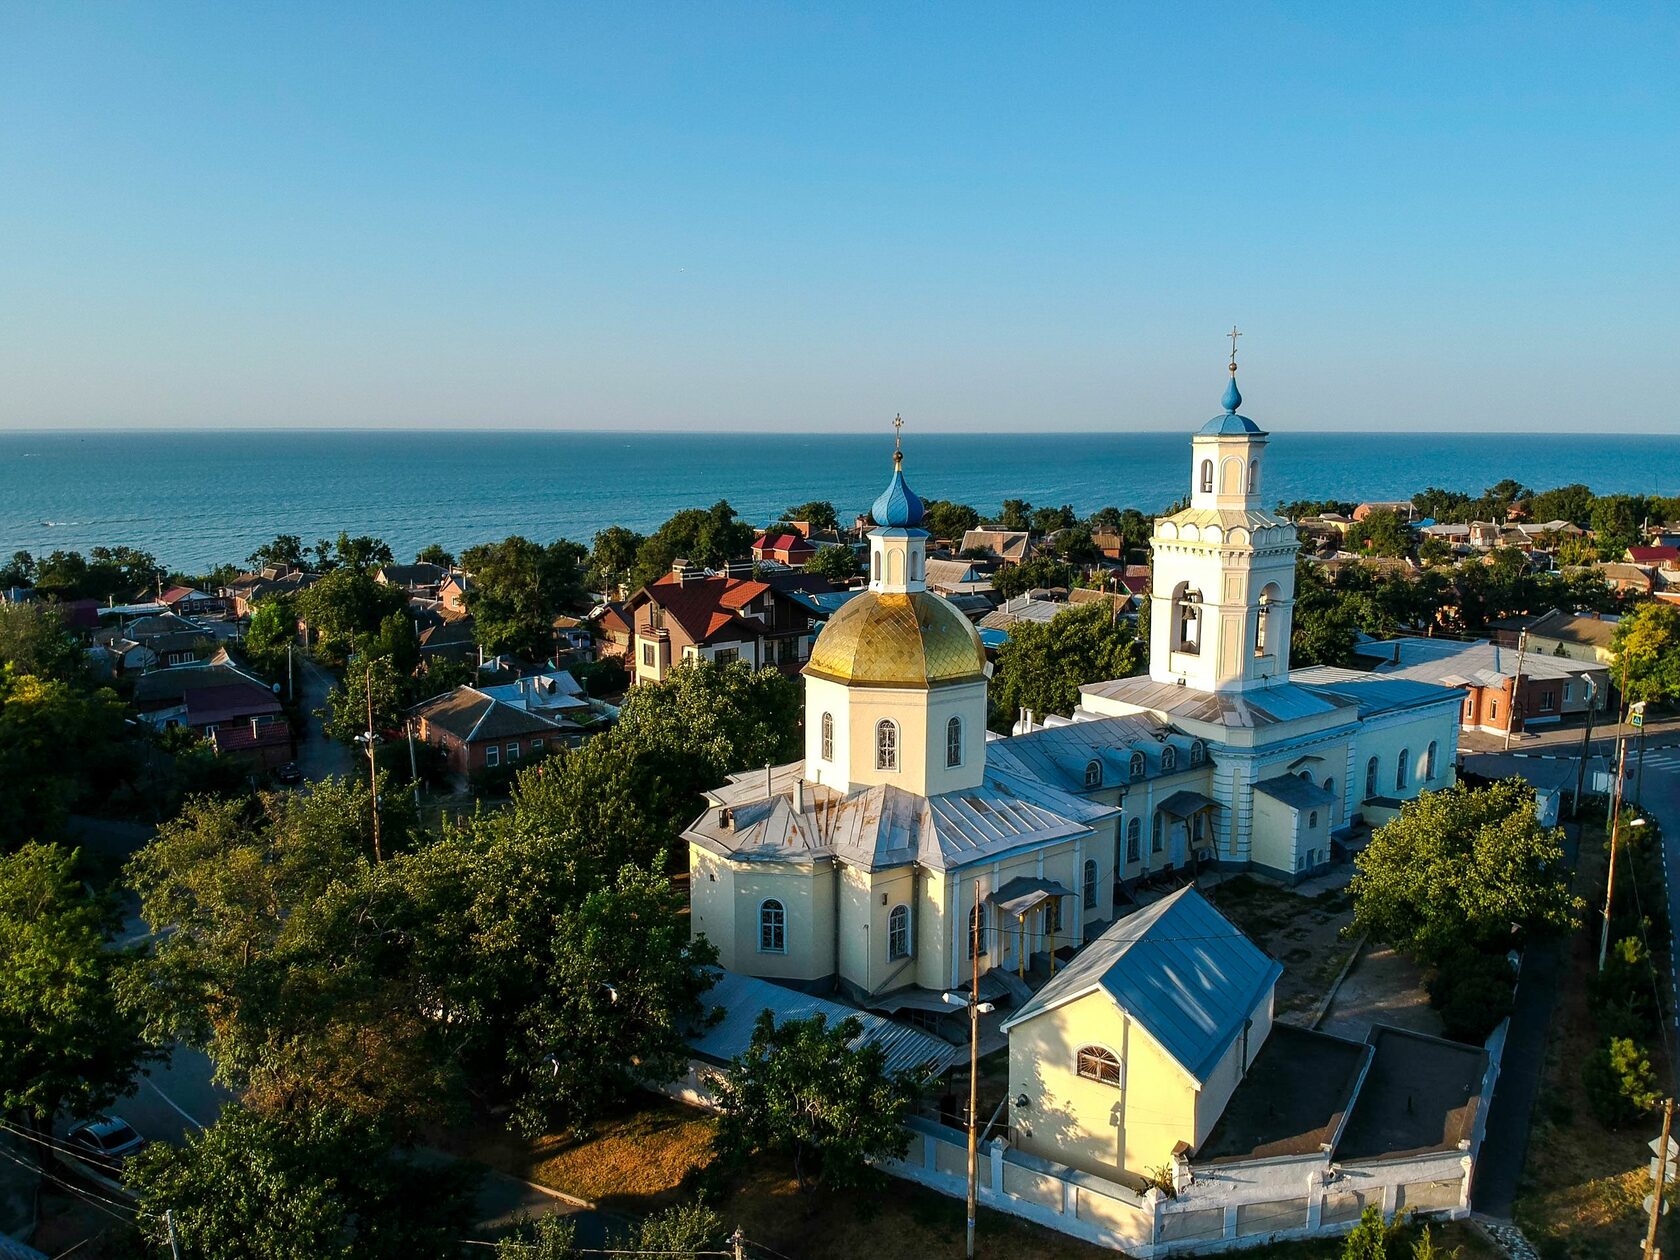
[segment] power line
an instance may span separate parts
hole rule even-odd
[[[9,1152],[0,1149],[0,1156],[28,1171],[34,1172],[42,1178],[59,1186],[72,1195],[83,1200],[96,1209],[125,1225],[132,1224],[131,1218],[123,1216],[112,1210],[112,1206],[119,1206],[123,1211],[134,1212],[134,1208],[123,1205],[115,1205],[113,1201],[100,1199],[72,1184],[52,1175],[39,1167],[13,1155]]]

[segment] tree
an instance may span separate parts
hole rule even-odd
[[[790,507],[783,512],[781,517],[782,521],[796,521],[805,522],[812,531],[837,531],[839,526],[837,515],[832,502],[824,500],[817,500]]]
[[[67,682],[80,681],[84,675],[85,656],[75,637],[66,627],[56,608],[38,602],[0,603],[0,667],[10,666],[18,673]]]
[[[1624,494],[1596,498],[1590,516],[1590,525],[1599,554],[1611,560],[1620,560],[1628,548],[1638,544],[1640,536],[1639,517],[1635,510],[1635,499]]]
[[[1006,530],[1028,530],[1031,526],[1032,505],[1024,499],[1010,498],[1003,501],[997,521],[998,528]]]
[[[1424,535],[1420,541],[1418,552],[1420,562],[1426,566],[1431,566],[1451,563],[1454,554],[1452,546],[1443,539],[1432,535]]]
[[[1539,524],[1561,519],[1585,527],[1589,524],[1594,500],[1593,492],[1586,485],[1576,483],[1542,492],[1534,496],[1530,504],[1531,519]]]
[[[1352,663],[1358,632],[1358,622],[1326,579],[1322,568],[1305,557],[1299,557],[1296,568],[1296,593],[1292,622],[1290,662],[1292,668],[1318,664],[1344,667]]]
[[[0,568],[0,589],[21,588],[32,588],[36,577],[37,565],[31,552],[24,550],[15,551],[10,560]]]
[[[414,561],[418,564],[432,564],[446,569],[454,567],[455,558],[452,553],[439,544],[433,543],[422,547],[417,553]]]
[[[715,1140],[721,1157],[735,1165],[762,1151],[790,1156],[801,1190],[815,1185],[844,1191],[882,1176],[871,1167],[872,1161],[904,1155],[909,1138],[903,1123],[926,1080],[919,1074],[888,1074],[884,1049],[876,1043],[859,1044],[862,1022],[850,1016],[830,1028],[824,1015],[778,1023],[768,1010],[759,1014],[748,1049],[727,1067],[718,1080],[720,1121]]]
[[[1028,708],[1039,714],[1069,715],[1079,702],[1080,685],[1137,674],[1144,664],[1144,652],[1129,624],[1115,619],[1108,603],[1098,602],[1070,607],[1057,613],[1048,623],[1020,621],[1011,627],[1009,640],[999,651],[991,689],[992,729],[1006,733],[1020,708]]]
[[[727,501],[720,501],[708,509],[688,509],[679,512],[663,524],[638,547],[636,563],[626,584],[634,591],[668,574],[675,560],[681,558],[704,567],[716,567],[746,555],[756,534],[751,526],[739,519]]]
[[[820,575],[837,584],[844,584],[859,573],[859,565],[856,555],[850,547],[826,545],[819,548],[804,567],[806,572]]]
[[[327,696],[326,707],[321,713],[323,730],[329,737],[353,747],[359,738],[365,738],[370,724],[369,695],[372,699],[371,724],[376,734],[402,725],[406,695],[405,681],[389,658],[366,655],[350,664],[338,686]]]
[[[1388,1260],[1389,1248],[1399,1232],[1398,1223],[1392,1225],[1385,1222],[1381,1205],[1371,1204],[1363,1209],[1358,1223],[1343,1241],[1342,1260]]]
[[[184,1254],[230,1260],[405,1260],[411,1257],[453,1255],[470,1216],[470,1182],[461,1165],[400,1158],[378,1127],[341,1113],[313,1110],[290,1116],[263,1115],[229,1105],[210,1128],[189,1132],[182,1146],[156,1142],[130,1161],[123,1176],[138,1196],[137,1219],[142,1235],[156,1248],[168,1245],[167,1211]]]
[[[554,616],[583,606],[583,564],[587,554],[581,545],[562,539],[543,547],[515,534],[499,543],[477,545],[463,553],[462,564],[473,575],[474,587],[467,596],[467,606],[474,615],[477,640],[489,653],[509,653],[527,660],[543,660],[554,654]]]
[[[540,997],[521,1019],[522,1032],[510,1070],[522,1093],[513,1118],[525,1133],[535,1135],[589,1120],[636,1091],[676,1079],[689,1065],[688,1035],[707,1021],[701,995],[714,981],[706,968],[716,965],[717,952],[703,936],[691,936],[686,898],[665,876],[624,865],[609,886],[590,892],[578,906],[563,913],[556,926],[552,959]]]
[[[611,596],[615,595],[620,585],[626,582],[635,565],[638,551],[646,539],[641,534],[616,524],[595,534],[587,571],[587,581],[590,589]]]
[[[1073,564],[1091,564],[1100,560],[1102,554],[1096,544],[1089,528],[1080,524],[1060,530],[1054,537],[1051,550],[1064,561]]]
[[[517,1222],[512,1233],[497,1242],[496,1260],[572,1260],[576,1255],[576,1223],[570,1217],[552,1214]]]
[[[993,589],[1008,600],[1034,589],[1072,586],[1073,572],[1068,564],[1048,554],[1041,553],[1022,563],[1001,569],[993,577]]]
[[[380,565],[392,563],[393,554],[389,546],[381,539],[365,535],[352,538],[342,530],[334,546],[334,560],[337,567],[348,568],[358,572],[366,572]]]
[[[642,1220],[628,1242],[634,1242],[631,1249],[647,1253],[663,1253],[678,1258],[693,1257],[703,1253],[715,1253],[725,1245],[729,1232],[721,1215],[703,1203],[676,1204]]]
[[[22,1113],[39,1139],[50,1139],[54,1118],[64,1111],[86,1116],[107,1107],[128,1088],[138,1067],[159,1055],[142,1041],[138,1022],[118,1007],[113,991],[121,976],[134,965],[135,953],[112,947],[112,935],[119,922],[110,905],[92,896],[74,873],[75,854],[58,846],[27,843],[14,854],[0,857],[0,1113]]]
[[[1390,509],[1374,509],[1362,520],[1354,523],[1348,530],[1348,540],[1371,554],[1385,557],[1402,558],[1410,554],[1412,539],[1410,528]]]
[[[1560,539],[1556,551],[1556,560],[1560,567],[1569,568],[1591,565],[1601,558],[1597,549],[1588,538],[1570,536]]]
[[[701,661],[680,663],[664,681],[633,687],[620,710],[619,729],[639,740],[697,758],[704,789],[719,785],[725,775],[744,766],[779,764],[797,758],[801,750],[798,727],[801,699],[798,684],[773,668],[755,669],[740,660],[724,664]]]
[[[1661,702],[1680,702],[1680,607],[1667,603],[1652,602],[1639,605],[1621,617],[1613,636],[1612,645],[1616,660],[1615,677],[1626,677],[1626,699]]]
[[[258,668],[273,676],[284,668],[288,650],[297,638],[297,616],[290,596],[260,598],[252,607],[244,643],[245,653]]]
[[[1640,1121],[1654,1109],[1662,1097],[1661,1087],[1646,1049],[1631,1039],[1611,1036],[1604,1045],[1590,1056],[1582,1066],[1582,1082],[1595,1115],[1608,1127],[1617,1128]]]
[[[292,534],[279,534],[274,540],[255,549],[247,559],[247,563],[256,570],[272,566],[298,567],[304,563],[305,550],[300,536]]]
[[[978,527],[981,519],[979,513],[969,505],[943,500],[924,501],[924,517],[923,526],[933,538],[949,540],[953,543],[960,543],[966,532]]]
[[[295,610],[316,636],[317,651],[331,662],[342,663],[359,639],[376,633],[382,621],[392,613],[405,613],[408,597],[402,588],[383,585],[366,572],[352,567],[334,568],[295,597]]]
[[[18,673],[12,665],[0,665],[0,852],[30,838],[49,839],[60,834],[70,812],[97,790],[108,792],[113,783],[133,774],[129,749],[123,738],[124,709],[114,693],[107,689],[87,693],[62,680]]]
[[[1441,960],[1457,949],[1508,948],[1513,931],[1533,936],[1558,935],[1571,929],[1583,905],[1571,894],[1559,830],[1542,828],[1535,813],[1533,788],[1515,778],[1476,788],[1462,782],[1405,802],[1398,817],[1376,831],[1366,849],[1357,857],[1352,889],[1355,929],[1413,951],[1425,961]]]
[[[1046,507],[1035,509],[1031,515],[1031,527],[1033,532],[1047,536],[1072,527],[1077,523],[1077,518],[1070,504],[1059,507]]]

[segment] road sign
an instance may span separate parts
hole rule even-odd
[[[1641,1206],[1647,1215],[1652,1212],[1654,1195],[1646,1195]],[[1668,1213],[1670,1205],[1664,1201],[1661,1211],[1664,1216]]]
[[[1629,709],[1631,724],[1634,729],[1643,729],[1646,701],[1641,701],[1630,704]]]
[[[1680,1169],[1676,1168],[1672,1155],[1664,1172],[1664,1184],[1674,1184],[1680,1181]],[[1654,1183],[1657,1174],[1658,1160],[1654,1158],[1649,1163],[1649,1174]]]

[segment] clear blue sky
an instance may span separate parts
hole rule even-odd
[[[1227,327],[1240,323],[1246,411],[1275,429],[1674,431],[1680,181],[1680,8],[1655,4],[819,4],[0,3],[0,427],[305,425],[779,429],[883,427],[896,410],[925,430],[1183,428],[1218,409]]]

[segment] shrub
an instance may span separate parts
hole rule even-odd
[[[1615,942],[1607,954],[1603,971],[1593,979],[1591,991],[1592,1010],[1601,1031],[1608,1036],[1633,1039],[1647,1037],[1657,1032],[1659,1014],[1651,959],[1642,941],[1634,937],[1626,937]]]
[[[1373,1203],[1365,1207],[1358,1223],[1345,1239],[1342,1252],[1342,1260],[1388,1260],[1390,1245],[1400,1231],[1400,1224],[1390,1225],[1384,1221],[1382,1209]]]
[[[1639,1119],[1654,1108],[1659,1099],[1659,1089],[1648,1051],[1629,1038],[1611,1037],[1603,1047],[1592,1055],[1583,1066],[1582,1079],[1589,1102],[1600,1122],[1615,1129]]]
[[[1462,947],[1446,955],[1427,973],[1426,986],[1431,1002],[1442,1018],[1444,1036],[1475,1044],[1483,1042],[1502,1019],[1506,1018],[1512,1011],[1515,976],[1506,956]]]

